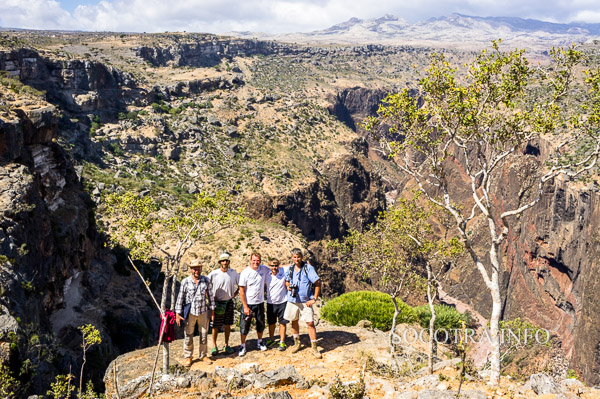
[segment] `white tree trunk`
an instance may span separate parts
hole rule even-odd
[[[501,299],[499,281],[499,272],[500,268],[497,251],[498,245],[494,243],[491,247],[490,252],[490,258],[492,265],[491,281],[488,287],[492,298],[492,311],[490,319],[491,358],[490,356],[491,371],[489,384],[493,385],[498,385],[500,378],[500,352],[499,329],[499,323],[501,312]]]
[[[429,354],[428,363],[429,373],[432,374],[434,373],[433,366],[433,360],[435,344],[434,329],[436,318],[437,317],[434,306],[434,300],[435,296],[432,293],[432,287],[433,279],[431,270],[431,266],[427,263],[427,278],[428,276],[427,285],[427,295],[429,307],[431,314],[431,318],[429,324]]]
[[[395,330],[397,322],[397,318],[399,314],[399,308],[395,296],[390,295],[395,309],[392,321],[392,325],[390,333],[389,343],[390,349],[390,354],[394,355],[394,340]]]
[[[164,315],[166,307],[167,297],[168,299],[169,286],[171,282],[170,271],[170,267],[167,267],[165,274],[165,278],[162,292],[161,305],[161,313]],[[169,343],[163,342],[163,355],[162,374],[168,374],[169,366]]]
[[[163,360],[162,371],[163,375],[168,374],[169,370],[170,353],[169,348],[169,344],[168,342],[164,342],[162,343],[163,349]]]

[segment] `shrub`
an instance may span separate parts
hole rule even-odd
[[[0,397],[7,399],[12,399],[17,397],[17,392],[19,388],[17,380],[13,377],[11,372],[9,368],[4,365],[0,365]]]
[[[460,313],[453,307],[446,305],[434,305],[437,317],[435,322],[434,329],[444,329],[448,330],[461,328],[463,320],[468,326],[468,319],[466,315]],[[431,317],[431,313],[428,305],[422,305],[414,308],[419,324],[424,328],[429,328],[429,324]]]
[[[366,388],[364,380],[363,381],[362,376],[359,381],[354,383],[347,383],[345,384],[341,382],[338,376],[336,376],[330,388],[330,399],[362,399],[365,394]]]
[[[124,151],[123,150],[118,142],[113,142],[109,144],[108,149],[110,152],[117,156],[122,156],[124,155]]]
[[[335,325],[352,326],[356,325],[361,320],[368,320],[372,323],[373,327],[383,330],[388,330],[391,328],[394,311],[394,307],[391,299],[389,295],[380,292],[370,291],[357,291],[344,294],[326,303],[321,312],[321,317]],[[400,313],[397,322],[400,323],[410,323],[416,321],[416,316],[414,310],[397,298]]]

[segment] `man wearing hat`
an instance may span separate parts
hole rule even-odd
[[[209,322],[209,318],[214,317],[215,302],[212,293],[212,285],[210,279],[201,275],[202,269],[202,265],[199,259],[195,259],[190,262],[190,266],[191,275],[187,277],[181,282],[180,289],[175,308],[177,325],[180,326],[182,321],[184,321],[185,330],[184,345],[184,366],[188,367],[192,365],[193,343],[193,337],[196,324],[198,324],[199,334],[199,359],[207,364],[213,364],[207,355],[207,337]],[[191,304],[187,317],[183,317],[183,310],[186,304]]]
[[[234,349],[229,346],[229,340],[231,327],[234,323],[234,299],[238,293],[239,274],[234,270],[229,268],[230,264],[230,256],[227,252],[223,252],[219,256],[218,260],[219,264],[219,268],[212,271],[208,276],[212,284],[212,293],[214,297],[216,305],[212,331],[212,338],[213,346],[210,352],[211,356],[217,355],[219,351],[217,344],[217,339],[220,327],[224,326],[225,344],[222,350],[228,354],[234,353]]]

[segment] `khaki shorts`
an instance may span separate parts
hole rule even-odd
[[[299,303],[287,302],[284,315],[285,320],[294,321],[299,319],[307,323],[314,322],[314,311],[312,307],[305,306],[305,303]]]

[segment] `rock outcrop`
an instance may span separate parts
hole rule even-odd
[[[330,112],[354,131],[362,130],[359,125],[366,116],[375,116],[380,103],[391,90],[375,89],[374,90],[361,87],[354,87],[345,89],[338,93],[334,98],[330,99],[331,104],[329,108]]]
[[[250,196],[247,201],[251,217],[273,219],[285,225],[292,224],[300,230],[303,236],[312,241],[327,238],[339,238],[351,228],[361,230],[368,224],[374,222],[378,214],[385,209],[385,200],[381,189],[382,183],[373,171],[364,157],[352,155],[341,155],[325,162],[322,173],[319,178],[290,192],[275,196],[258,195]]]
[[[140,283],[133,275],[127,276],[117,273],[115,256],[103,248],[103,241],[94,224],[93,207],[63,149],[56,143],[57,117],[55,107],[37,99],[21,99],[8,105],[10,110],[0,117],[0,306],[0,360],[17,368],[26,363],[30,392],[45,392],[56,373],[67,373],[70,365],[76,371],[81,361],[81,335],[77,328],[85,324],[93,324],[101,331],[103,344],[89,353],[96,360],[87,368],[99,389],[100,376],[109,360],[119,353],[147,345],[157,326],[157,317],[148,306]],[[120,322],[119,328],[113,330],[113,322]]]

